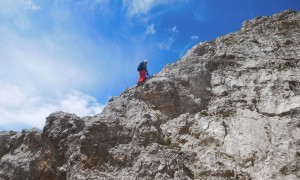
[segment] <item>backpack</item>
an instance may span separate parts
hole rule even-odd
[[[138,71],[139,71],[143,70],[143,66],[144,66],[143,62],[141,62],[138,67],[137,70]]]

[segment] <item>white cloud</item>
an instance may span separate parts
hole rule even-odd
[[[40,6],[36,4],[33,0],[1,0],[0,3],[0,19],[4,19],[1,23],[2,26],[9,26],[18,30],[25,31],[32,29],[32,23],[29,18],[32,13],[40,10],[41,8]]]
[[[30,92],[26,91],[20,91],[24,89],[15,85],[8,85],[0,90],[0,125],[1,129],[9,130],[10,129],[16,129],[18,126],[22,128],[29,127],[27,128],[37,127],[41,129],[44,125],[46,117],[51,113],[57,111],[63,111],[76,114],[81,117],[89,115],[94,115],[99,113],[103,110],[104,105],[99,104],[95,98],[76,90],[71,91],[65,94],[56,96],[51,98],[45,97],[41,95],[35,91]]]
[[[7,107],[20,106],[22,102],[23,102],[26,97],[26,93],[24,93],[24,91],[17,86],[16,85],[6,84],[1,84],[0,95],[0,107]]]
[[[31,0],[28,0],[26,1],[27,7],[24,7],[32,11],[36,11],[41,10],[41,7]]]
[[[152,35],[156,33],[155,26],[154,24],[151,24],[147,26],[146,34],[148,35]]]
[[[23,88],[16,85],[3,85],[2,83],[2,88],[0,92],[0,125],[1,129],[6,129],[13,128],[17,125],[21,125],[24,127],[35,127],[42,128],[44,124],[46,117],[51,113],[55,111],[63,111],[76,114],[79,116],[95,115],[101,112],[104,106],[99,104],[95,98],[76,90],[71,91],[62,95],[59,94],[55,96],[51,97],[44,96],[37,91],[29,91]]]
[[[192,40],[197,40],[199,37],[195,35],[194,35],[190,37]]]
[[[168,29],[170,30],[167,31],[174,33],[179,33],[179,31],[177,27],[178,26],[174,26]]]
[[[157,1],[155,0],[142,0],[144,1],[136,0],[123,0],[123,5],[127,11],[127,15],[129,16],[133,16],[137,14],[143,13],[147,13],[151,8],[157,4]]]
[[[87,59],[95,57],[91,54],[93,43],[85,38],[68,29],[54,27],[55,31],[42,31],[44,34],[37,34],[33,31],[30,16],[18,10],[27,6],[20,6],[16,3],[17,11],[10,3],[1,1],[0,5],[6,5],[6,7],[0,7],[0,10],[4,9],[6,10],[10,9],[16,12],[0,13],[0,18],[11,18],[13,22],[8,22],[0,27],[0,53],[1,57],[0,76],[0,130],[19,130],[23,128],[39,127],[40,129],[44,125],[45,119],[50,113],[60,110],[74,113],[80,116],[98,114],[102,109],[104,105],[99,104],[96,99],[89,95],[78,91],[74,91],[74,89],[84,90],[94,88],[102,83],[101,73],[103,72],[101,66],[98,67]],[[28,1],[31,12],[37,8]],[[26,29],[28,33],[21,33]]]
[[[0,3],[0,14],[7,15],[13,15],[18,12],[20,12],[22,8],[22,3],[24,6],[24,0],[1,0]]]
[[[161,50],[169,50],[174,42],[175,40],[175,39],[171,37],[170,36],[167,40],[159,43],[158,46]]]
[[[1,0],[0,3],[0,14],[9,15],[17,15],[17,16],[25,13],[27,10],[32,11],[36,11],[41,10],[41,9],[40,5],[39,5],[32,0]]]
[[[149,12],[150,10],[156,6],[172,3],[186,2],[185,1],[187,0],[176,0],[178,1],[172,0],[123,0],[123,7],[126,11],[128,16],[130,17],[135,16],[141,14],[145,14]]]
[[[1,78],[0,83],[10,83],[12,82],[16,84],[28,87],[38,88],[42,91],[52,92],[50,88],[58,90],[64,90],[66,87],[77,88],[83,85],[88,85],[89,80],[93,80],[89,67],[82,67],[81,63],[71,59],[64,54],[60,54],[59,46],[54,47],[58,45],[54,38],[48,43],[48,38],[44,39],[33,39],[29,40],[4,31],[1,35],[6,35],[6,37],[0,44],[0,53],[3,59],[3,62],[1,62],[0,73]],[[64,53],[69,53],[67,48]]]
[[[100,75],[102,70],[94,64],[88,65],[87,61],[82,62],[80,56],[85,56],[87,52],[84,48],[91,48],[89,42],[81,41],[86,46],[81,48],[82,51],[77,51],[78,47],[70,45],[64,46],[66,42],[56,39],[56,35],[48,37],[43,37],[39,39],[32,38],[28,39],[20,36],[16,33],[4,29],[0,29],[0,52],[1,56],[0,77],[0,130],[19,130],[22,128],[27,128],[35,127],[42,128],[46,117],[51,113],[58,110],[74,113],[80,116],[91,115],[101,112],[103,105],[99,104],[95,98],[74,89],[85,89],[94,88],[103,81]],[[69,38],[65,35],[64,38]]]
[[[99,104],[98,104],[97,100],[93,97],[83,93],[79,91],[73,91],[69,93],[65,95],[65,96],[60,102],[59,106],[62,111],[64,111],[74,113],[80,116],[92,115],[97,114],[101,112],[104,106]]]
[[[177,36],[179,32],[178,28],[176,27],[178,26],[175,26],[171,27],[166,30],[169,34],[169,36],[166,40],[162,41],[158,44],[159,49],[164,50],[170,50],[170,49],[175,41]]]
[[[66,7],[67,13],[62,21],[61,14],[54,16],[55,12],[62,12],[65,7],[58,4],[59,7],[56,7],[47,14],[48,21],[46,23],[48,28],[31,26],[31,23],[42,25],[43,18],[34,19],[34,17],[29,16],[24,20],[20,20],[17,29],[13,22],[0,26],[0,52],[1,56],[0,77],[0,83],[12,83],[36,89],[43,92],[52,93],[53,89],[60,91],[67,89],[78,89],[82,90],[91,89],[95,92],[96,87],[100,91],[101,86],[104,86],[105,81],[113,82],[121,74],[126,74],[126,78],[131,74],[127,72],[132,65],[125,61],[126,53],[119,45],[104,37],[98,36],[97,32],[84,22],[78,21],[77,16]],[[6,5],[9,9],[13,9],[13,4],[8,0],[0,1],[0,5]],[[108,0],[89,0],[85,3],[103,3]],[[113,67],[118,72],[108,76],[106,75],[111,73],[111,69],[106,67]],[[6,19],[11,16],[7,14],[3,15],[0,11],[0,18]],[[27,33],[23,33],[22,29],[28,29]],[[17,2],[21,2],[21,0],[11,0]],[[4,7],[0,6],[1,11]],[[113,62],[108,60],[114,59]],[[136,73],[133,70],[132,74]]]
[[[184,2],[188,2],[191,0],[122,0],[123,8],[126,12],[129,17],[135,16],[141,14],[146,14],[152,9],[157,6],[161,5],[165,5],[173,3],[176,4]]]

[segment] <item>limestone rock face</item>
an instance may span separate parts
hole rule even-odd
[[[58,112],[52,114],[48,117],[43,131],[33,129],[20,132],[0,132],[0,179],[130,179],[278,179],[295,180],[300,178],[300,13],[290,10],[267,17],[260,17],[244,22],[240,31],[220,37],[213,41],[199,43],[177,62],[166,66],[163,70],[145,83],[143,87],[129,88],[119,96],[111,99],[101,114],[91,117],[80,118],[73,114]]]

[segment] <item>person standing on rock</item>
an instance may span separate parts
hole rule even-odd
[[[147,66],[148,62],[149,61],[145,60],[144,61],[140,63],[137,69],[139,72],[139,77],[138,81],[137,86],[143,85],[145,83],[148,73]]]

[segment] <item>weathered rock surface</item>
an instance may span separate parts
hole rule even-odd
[[[290,10],[268,17],[260,17],[244,22],[241,30],[218,38],[214,41],[199,43],[176,63],[168,65],[159,73],[145,83],[143,87],[129,88],[118,97],[113,97],[100,115],[80,118],[75,115],[61,112],[53,113],[48,117],[43,131],[33,129],[20,132],[0,132],[0,179],[158,179],[278,179],[295,180],[300,178],[300,14]]]

